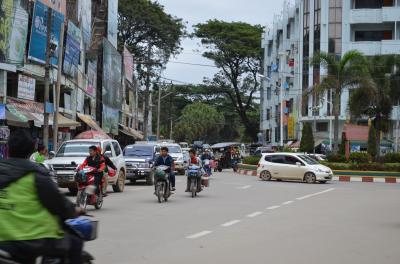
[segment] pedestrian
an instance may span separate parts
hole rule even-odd
[[[47,148],[43,145],[39,145],[36,152],[33,153],[30,158],[31,161],[42,164],[45,161],[47,153]]]

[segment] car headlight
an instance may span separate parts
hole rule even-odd
[[[141,163],[137,166],[140,168],[149,168],[149,163]]]
[[[177,161],[181,161],[182,162],[183,161],[183,157],[178,157]]]

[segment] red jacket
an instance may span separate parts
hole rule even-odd
[[[103,156],[99,155],[96,155],[96,157],[94,159],[90,156],[85,159],[83,163],[79,166],[79,169],[83,169],[86,166],[92,167],[96,168],[97,172],[102,172],[105,170],[106,166],[105,160]]]

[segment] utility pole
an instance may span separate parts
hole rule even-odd
[[[64,47],[63,43],[64,41],[64,23],[61,24],[60,35],[60,41],[58,53],[58,61],[57,80],[55,92],[55,112],[53,116],[53,150],[57,152],[58,146],[58,119],[59,111],[60,93],[61,79],[62,59],[62,55]]]
[[[44,106],[48,103],[49,99],[50,73],[51,63],[51,37],[52,15],[52,10],[51,8],[47,8],[47,30],[46,47],[45,74]],[[46,108],[47,107],[44,107],[44,114],[43,135],[43,145],[47,148],[48,148],[49,140],[49,113],[47,113]]]
[[[147,53],[147,71],[145,84],[146,86],[145,90],[144,107],[144,139],[147,140],[148,134],[149,111],[149,107],[150,87],[150,81],[151,66],[150,62],[152,47],[150,43],[148,44]]]
[[[280,66],[281,83],[280,86],[280,146],[283,150],[284,143],[283,145],[283,116],[284,112],[283,103],[284,102],[283,98],[283,94],[284,84],[283,86],[284,78],[284,72],[283,74],[284,69],[283,64],[284,66],[284,60],[285,56],[281,55]]]
[[[160,138],[160,116],[161,100],[161,86],[159,86],[158,93],[157,111],[157,140],[161,139]]]

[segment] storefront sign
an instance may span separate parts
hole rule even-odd
[[[35,79],[21,74],[19,74],[18,79],[18,98],[25,99],[33,101],[35,100]]]
[[[47,24],[46,24],[48,13],[49,8],[40,1],[36,1],[34,11],[32,18],[32,24],[30,40],[28,56],[29,59],[39,62],[44,64],[46,59],[46,52],[47,30]],[[58,57],[58,52],[57,50],[59,46],[61,25],[63,25],[64,21],[64,15],[52,9],[52,33],[51,31],[52,39],[52,43],[56,45],[57,48],[51,58],[51,64],[57,67]]]
[[[68,21],[68,27],[67,34],[65,51],[64,56],[63,68],[63,72],[71,77],[76,81],[78,74],[78,68],[80,57],[80,51],[81,33],[80,29],[74,25],[71,21]]]

